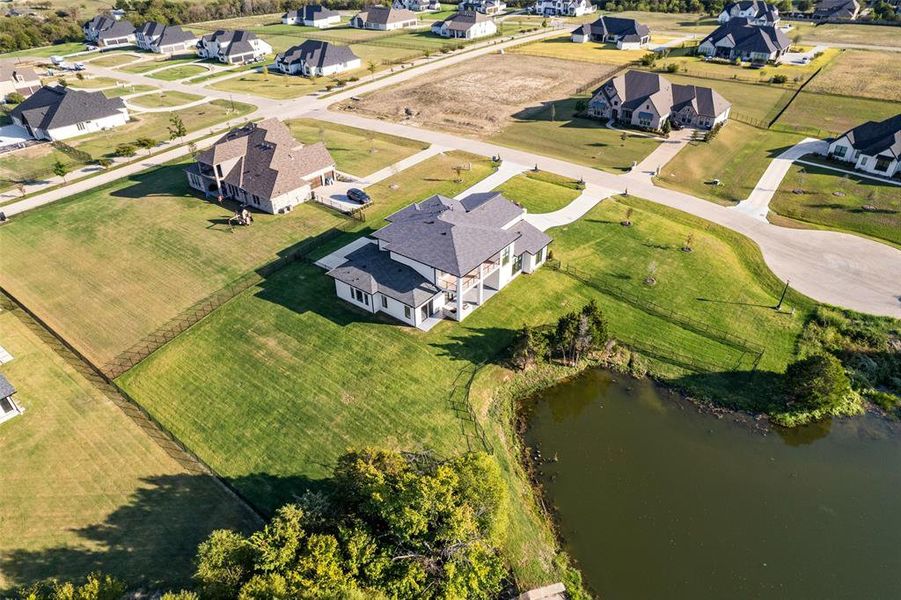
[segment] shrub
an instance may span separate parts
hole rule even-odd
[[[128,143],[124,143],[117,146],[114,152],[115,155],[121,157],[131,157],[135,156],[136,152],[136,147]]]
[[[830,354],[816,354],[793,363],[788,368],[785,375],[786,395],[791,401],[808,410],[833,409],[838,407],[848,397],[851,392],[850,382],[839,360]]]
[[[786,75],[782,74],[776,74],[778,75],[774,75],[771,79],[771,82],[777,84],[782,84],[786,83],[788,79]]]
[[[25,101],[25,97],[20,93],[18,92],[14,92],[7,95],[6,100],[7,104],[19,104]]]
[[[668,63],[665,68],[666,72],[670,73],[674,73],[678,72],[680,66],[676,63]]]

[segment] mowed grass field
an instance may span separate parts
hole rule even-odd
[[[168,68],[148,74],[147,77],[168,81],[172,81],[189,78],[209,72],[209,70],[204,66],[192,64],[184,64]]]
[[[352,127],[311,119],[297,119],[286,122],[295,138],[307,145],[321,141],[326,144],[339,170],[357,176],[366,176],[427,148],[428,144],[377,132],[372,132]]]
[[[197,101],[204,97],[179,91],[161,91],[154,94],[148,94],[129,99],[129,104],[148,108],[173,107],[182,105]]]
[[[607,128],[604,121],[575,117],[577,97],[563,100],[544,103],[541,107],[520,115],[498,133],[487,138],[492,142],[616,173],[627,171],[634,161],[640,161],[653,151],[661,141],[654,138]]]
[[[3,467],[0,471],[0,594],[13,587],[49,577],[79,578],[96,569],[151,587],[188,585],[197,544],[213,529],[227,527],[246,529],[252,525],[251,514],[209,477],[189,474],[111,401],[19,318],[23,312],[4,309],[0,314],[3,347],[15,357],[0,369],[17,389],[16,400],[26,412],[0,426],[0,452],[3,456]]]
[[[887,241],[901,248],[901,186],[893,185],[868,178],[844,174],[825,168],[802,164],[796,164],[791,167],[770,204],[770,209],[782,216],[813,224],[862,234]]]
[[[611,333],[621,340],[730,367],[743,360],[740,351],[689,331],[546,267],[534,275],[520,277],[461,323],[443,322],[427,334],[356,310],[334,298],[334,282],[311,264],[294,263],[228,304],[121,377],[120,384],[259,506],[273,508],[327,476],[336,457],[350,447],[374,445],[410,450],[429,448],[443,454],[464,452],[474,440],[468,423],[459,420],[450,401],[458,397],[460,384],[475,365],[505,348],[523,323],[543,325],[595,298],[609,316]],[[555,257],[590,272],[602,286],[611,284],[768,346],[761,366],[781,370],[793,352],[793,342],[805,317],[806,303],[791,296],[788,303],[800,309],[796,314],[772,312],[780,291],[778,282],[766,269],[754,244],[711,224],[634,199],[604,201],[579,222],[553,231]],[[513,530],[505,554],[526,586],[546,582],[545,541]],[[719,379],[690,379],[682,368],[672,365],[663,368],[675,380],[705,389]],[[514,504],[513,527],[523,527],[532,502],[526,497]],[[480,379],[474,393],[488,396],[505,378]],[[642,283],[650,264],[655,263],[658,285],[649,288]],[[634,208],[632,229],[619,226],[628,205]],[[497,446],[498,460],[510,466],[509,446]],[[688,235],[694,236],[692,254],[679,250]],[[735,405],[747,402],[748,391],[736,388]]]
[[[573,201],[582,193],[579,182],[556,174],[542,171],[530,171],[513,177],[495,189],[508,199],[524,207],[531,213],[543,213],[556,211],[564,207]]]
[[[889,26],[854,24],[825,24],[812,27],[806,25],[798,30],[803,33],[803,42],[812,43],[819,41],[839,43],[897,47],[901,47],[901,38],[896,27]]]
[[[845,50],[827,66],[806,86],[805,91],[887,100],[901,102],[901,64],[896,53],[858,50]],[[901,32],[897,33],[901,38]]]
[[[822,55],[816,58],[806,65],[795,65],[791,64],[769,65],[759,69],[743,66],[714,62],[708,62],[699,57],[693,56],[672,56],[660,59],[657,63],[657,68],[662,70],[666,65],[673,64],[678,65],[680,74],[702,78],[719,79],[727,79],[740,82],[755,83],[763,83],[777,87],[787,87],[796,88],[812,77],[817,70],[826,66],[839,55],[839,49],[827,48]],[[785,84],[769,84],[770,79],[777,75],[783,75],[789,79]],[[667,78],[669,73],[663,73]]]
[[[124,66],[120,70],[124,72],[139,74],[169,66],[176,66],[191,63],[200,60],[198,56],[189,56],[177,58],[149,59],[133,65]]]
[[[868,120],[882,120],[901,113],[901,102],[814,93],[802,91],[791,103],[784,113],[778,119],[776,126],[785,125],[818,137],[838,135]]]
[[[110,54],[104,55],[98,58],[91,59],[88,63],[92,66],[98,66],[111,68],[127,64],[139,60],[141,57],[130,54],[118,53],[120,54]]]
[[[767,84],[757,84],[687,76],[682,74],[671,74],[666,73],[662,75],[673,83],[713,88],[732,104],[732,113],[737,113],[761,121],[767,122],[776,116],[782,108],[786,106],[795,92],[784,87]]]
[[[747,198],[773,158],[804,138],[800,135],[760,129],[733,120],[728,123],[711,142],[696,141],[691,142],[663,167],[656,181],[661,185],[723,204],[734,204]],[[720,185],[711,184],[714,179],[720,179]]]
[[[633,50],[618,50],[614,44],[605,44],[593,42],[579,43],[572,43],[569,32],[564,32],[558,37],[547,38],[536,42],[520,45],[510,50],[515,53],[571,60],[618,65],[622,65],[637,61],[651,50],[647,49]],[[650,47],[655,45],[654,39]]]

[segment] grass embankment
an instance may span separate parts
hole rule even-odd
[[[869,178],[843,174],[827,168],[796,164],[791,167],[770,204],[770,208],[779,215],[807,223],[858,233],[886,241],[897,246],[901,246],[901,187]]]
[[[538,172],[530,171],[512,178],[495,189],[509,199],[521,205],[531,213],[543,213],[556,211],[566,206],[582,193],[582,187],[578,181],[547,172]]]
[[[297,119],[286,122],[295,138],[306,144],[310,144],[322,141],[328,148],[339,170],[357,176],[365,176],[384,168],[427,148],[429,144],[395,136],[313,119]]]
[[[492,142],[573,162],[619,174],[628,170],[635,161],[640,161],[653,151],[660,142],[656,138],[610,129],[601,121],[576,117],[576,108],[579,98],[571,98],[547,103],[540,108],[520,117],[497,134],[487,138]]]
[[[2,310],[0,318],[4,346],[15,358],[2,366],[2,372],[17,388],[16,400],[26,412],[1,426],[0,449],[4,458],[0,478],[0,591],[47,577],[74,578],[99,568],[136,584],[175,586],[189,584],[196,545],[214,528],[251,526],[250,515],[211,478],[189,474],[80,372],[20,320],[21,311]]]

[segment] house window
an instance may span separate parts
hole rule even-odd
[[[388,308],[388,300],[386,296],[382,295],[381,300],[381,304],[383,308]]]
[[[879,156],[881,157],[877,157],[875,168],[875,170],[882,171],[887,171],[892,161],[890,158]]]
[[[536,256],[535,260],[536,264],[541,263],[544,259],[545,248],[541,248]]]
[[[360,291],[362,290],[354,289],[354,297],[356,301],[369,307],[369,300],[370,294]]]
[[[80,122],[76,124],[77,130],[82,131],[83,131],[87,128],[86,127],[85,123],[81,122]]]
[[[412,318],[412,311],[410,307],[408,306],[404,306],[404,312],[405,318],[409,320],[410,319]]]
[[[510,256],[511,252],[509,247],[508,247],[503,250],[501,257],[501,261],[502,265],[506,266],[510,261]]]
[[[836,146],[833,152],[834,156],[839,157],[844,157],[846,153],[847,149],[845,146]]]

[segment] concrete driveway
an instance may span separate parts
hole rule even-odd
[[[25,128],[13,124],[0,127],[0,148],[14,145],[31,140],[31,138]]]

